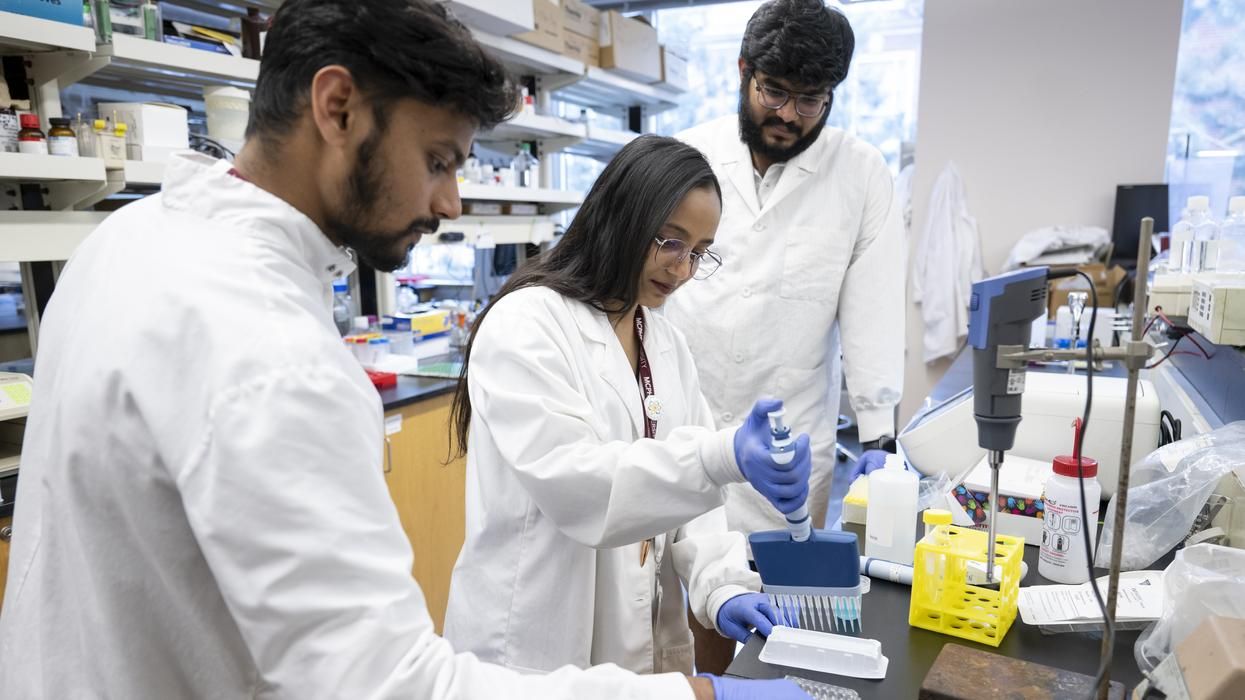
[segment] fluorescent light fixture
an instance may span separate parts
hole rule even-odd
[[[1234,158],[1241,155],[1240,151],[1225,149],[1223,150],[1200,150],[1196,152],[1196,157],[1201,158],[1210,158],[1225,157]]]

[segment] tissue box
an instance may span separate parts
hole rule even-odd
[[[1043,493],[1046,481],[1054,471],[1049,461],[1029,459],[1008,454],[1000,470],[999,487],[999,513],[996,521],[997,533],[1022,538],[1027,545],[1040,546],[1044,517]],[[949,494],[949,506],[953,511],[957,508],[971,520],[973,529],[986,530],[991,476],[988,458],[983,458]]]
[[[173,153],[189,149],[188,112],[178,105],[159,103],[100,103],[97,108],[101,117],[112,117],[115,113],[117,121],[128,125],[127,140],[138,147],[137,160],[161,162],[166,162]]]

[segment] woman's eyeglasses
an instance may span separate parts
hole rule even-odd
[[[685,242],[677,239],[667,239],[659,237],[653,237],[656,245],[655,256],[656,262],[666,268],[672,268],[681,265],[686,261],[690,260],[694,279],[703,280],[714,274],[722,264],[722,259],[718,254],[712,251],[696,252]]]

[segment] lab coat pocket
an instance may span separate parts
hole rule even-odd
[[[847,235],[839,231],[807,227],[795,227],[789,231],[784,252],[784,260],[779,295],[783,299],[814,302],[821,304],[832,305],[836,303],[848,260]]]
[[[662,648],[654,673],[681,673],[689,676],[693,672],[694,646],[691,642],[684,645]]]

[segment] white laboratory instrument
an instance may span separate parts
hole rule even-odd
[[[954,480],[979,463],[987,453],[975,443],[976,428],[973,416],[972,388],[968,388],[914,418],[897,438],[910,465],[926,476],[945,472]],[[1066,452],[1066,443],[1062,438],[1074,418],[1081,416],[1084,406],[1085,376],[1034,372],[1028,372],[1022,402],[1022,417],[1009,457],[1024,457],[1049,462],[1062,451]],[[1118,475],[1126,393],[1126,379],[1094,375],[1094,420],[1085,438],[1084,451],[1099,459],[1099,480],[1105,498],[1114,495]],[[1159,438],[1160,405],[1154,385],[1149,380],[1140,380],[1137,389],[1135,429],[1132,447],[1133,462],[1142,459],[1157,447]]]
[[[1245,274],[1228,275],[1205,275],[1193,277],[1191,300],[1188,312],[1188,323],[1192,328],[1215,344],[1245,346]]]
[[[1188,313],[1192,291],[1193,275],[1175,272],[1158,272],[1149,288],[1148,312],[1153,310],[1157,307],[1161,307],[1165,315],[1170,318],[1185,317]]]

